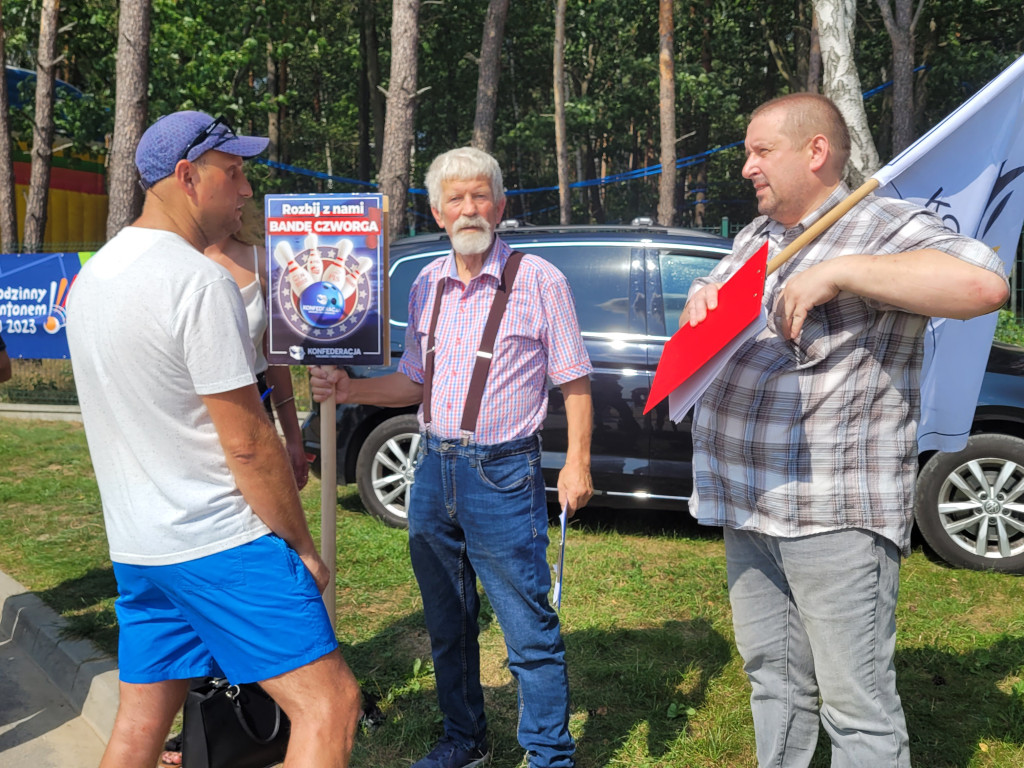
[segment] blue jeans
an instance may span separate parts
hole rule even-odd
[[[568,729],[569,713],[568,677],[557,615],[549,603],[550,572],[546,557],[548,517],[540,461],[540,439],[536,436],[494,445],[462,444],[428,435],[423,438],[410,497],[409,526],[411,561],[422,595],[426,623],[431,639],[438,698],[447,737],[465,748],[483,745],[486,735],[483,692],[481,687],[477,620],[480,606],[475,580],[479,577],[504,634],[511,673],[518,683],[519,743],[528,751],[531,768],[566,768],[572,766],[575,746]]]
[[[795,538],[779,538],[726,528],[725,537],[729,589],[737,645],[753,690],[751,697],[759,767],[804,768],[811,762],[817,740],[819,717],[832,742],[832,768],[910,768],[907,728],[894,676],[895,622],[900,556],[895,543],[865,530],[851,529]]]

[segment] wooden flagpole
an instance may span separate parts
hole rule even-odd
[[[865,197],[879,187],[879,181],[871,177],[842,201],[830,210],[807,229],[783,250],[768,262],[766,276],[771,274],[784,264],[788,259],[821,234]]]
[[[765,278],[827,229],[867,195],[879,187],[877,178],[870,178],[812,225],[765,265],[754,261],[763,259],[767,244],[740,269],[723,287],[735,285],[734,279],[743,278],[737,299],[738,303],[732,310],[728,320],[740,318],[742,322],[734,327],[726,327],[719,323],[703,323],[695,327],[682,326],[666,344],[656,370],[644,412],[647,413],[672,392],[683,391],[682,401],[693,403],[728,358],[718,354],[724,349],[748,327],[746,317],[756,321],[760,308]],[[757,278],[758,289],[754,290],[748,280]],[[684,388],[684,383],[697,380],[696,384]]]

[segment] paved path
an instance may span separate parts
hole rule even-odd
[[[64,637],[64,621],[37,597],[0,571],[0,767],[5,768],[41,768],[98,765],[117,709],[117,673],[114,661],[100,652],[89,642]]]
[[[0,641],[0,764],[5,768],[42,768],[76,766],[98,766],[105,743],[28,655],[12,641]]]

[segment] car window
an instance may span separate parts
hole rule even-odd
[[[432,251],[425,254],[402,257],[393,262],[391,266],[389,291],[390,303],[390,314],[393,327],[397,325],[401,329],[396,340],[394,328],[392,341],[400,341],[404,336],[404,329],[408,321],[408,305],[411,286],[422,269],[433,260],[448,251]]]
[[[679,326],[678,322],[681,311],[685,305],[689,289],[694,279],[708,275],[719,261],[719,259],[701,255],[696,255],[690,252],[661,249],[657,251],[660,269],[663,296],[664,316],[667,334],[670,336],[678,330]]]
[[[535,243],[521,246],[525,252],[531,252],[552,263],[566,276],[573,293],[581,330],[590,333],[623,333],[629,330],[630,247],[622,244],[581,243],[577,244],[555,243],[550,244]]]
[[[592,243],[531,243],[520,246],[522,250],[535,254],[555,265],[566,277],[573,291],[578,316],[582,331],[596,333],[622,333],[628,330],[630,250],[629,245]],[[400,328],[402,333],[407,322],[409,291],[417,275],[429,262],[447,251],[432,251],[428,253],[399,258],[392,264],[390,279],[390,312],[393,326]]]

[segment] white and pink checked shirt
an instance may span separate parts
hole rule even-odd
[[[593,370],[579,329],[572,292],[562,272],[544,260],[528,253],[522,260],[495,342],[492,362],[482,400],[474,441],[489,445],[532,435],[541,429],[547,410],[547,376],[558,385],[589,374]],[[511,250],[500,238],[496,238],[479,274],[466,286],[458,276],[453,253],[434,260],[421,271],[410,291],[406,347],[397,369],[416,383],[423,383],[426,346],[437,281],[445,280],[441,309],[435,333],[435,360],[431,402],[432,417],[431,434],[444,439],[458,439],[465,400],[480,341],[496,288]],[[422,408],[419,413],[420,425],[424,428]]]

